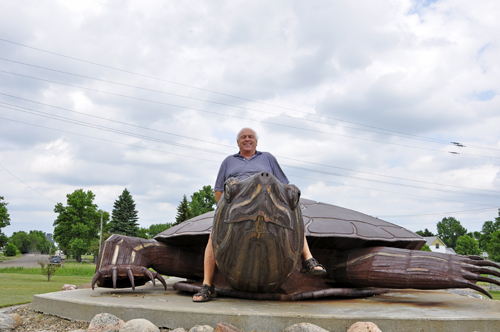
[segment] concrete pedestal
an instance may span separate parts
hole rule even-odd
[[[89,322],[98,313],[110,313],[126,321],[135,318],[146,318],[159,327],[177,328],[182,327],[188,329],[196,325],[209,325],[215,328],[218,322],[229,323],[245,331],[265,331],[278,332],[294,324],[304,322],[312,323],[332,332],[346,331],[349,326],[358,321],[370,321],[378,325],[383,332],[408,331],[458,331],[500,331],[500,301],[483,300],[452,294],[445,291],[395,290],[385,294],[362,299],[323,299],[292,302],[254,301],[219,297],[207,303],[192,303],[191,294],[177,292],[170,286],[181,279],[172,278],[167,281],[169,287],[166,292],[159,283],[155,287],[150,283],[137,288],[135,292],[130,289],[115,290],[99,288],[95,290],[85,289],[44,294],[34,296],[32,310],[69,319]]]

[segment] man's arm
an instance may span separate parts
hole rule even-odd
[[[215,191],[214,193],[216,202],[218,204],[220,198],[223,192],[219,191]]]

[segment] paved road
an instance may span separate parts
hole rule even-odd
[[[13,260],[2,262],[0,264],[0,268],[12,267],[16,267],[21,266],[26,268],[30,268],[39,267],[38,261],[42,261],[47,262],[50,256],[48,255],[25,254],[21,257]]]

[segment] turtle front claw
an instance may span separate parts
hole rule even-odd
[[[113,287],[113,289],[120,288],[126,288],[131,287],[135,292],[135,287],[144,285],[147,281],[151,280],[154,286],[157,278],[162,284],[166,291],[167,287],[166,281],[160,274],[154,271],[151,271],[145,267],[132,265],[115,265],[113,266],[106,266],[97,271],[96,272],[92,280],[92,289],[94,289],[94,285],[96,284],[101,287]]]

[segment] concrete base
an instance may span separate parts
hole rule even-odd
[[[358,321],[370,321],[378,325],[383,332],[408,331],[468,331],[498,331],[500,324],[500,301],[483,300],[452,294],[445,291],[395,290],[385,294],[362,299],[323,299],[292,302],[254,301],[219,297],[207,303],[192,303],[191,294],[176,292],[170,285],[182,279],[172,278],[167,281],[169,287],[166,292],[161,285],[154,286],[149,283],[144,286],[136,288],[135,292],[130,289],[115,290],[102,288],[77,290],[35,295],[32,304],[32,310],[73,320],[90,322],[96,314],[105,312],[110,313],[126,321],[136,318],[145,318],[160,327],[174,328],[181,327],[188,329],[196,325],[209,325],[215,328],[218,322],[229,323],[245,331],[265,331],[278,332],[294,324],[304,322],[315,324],[329,331],[346,331],[349,326]]]

